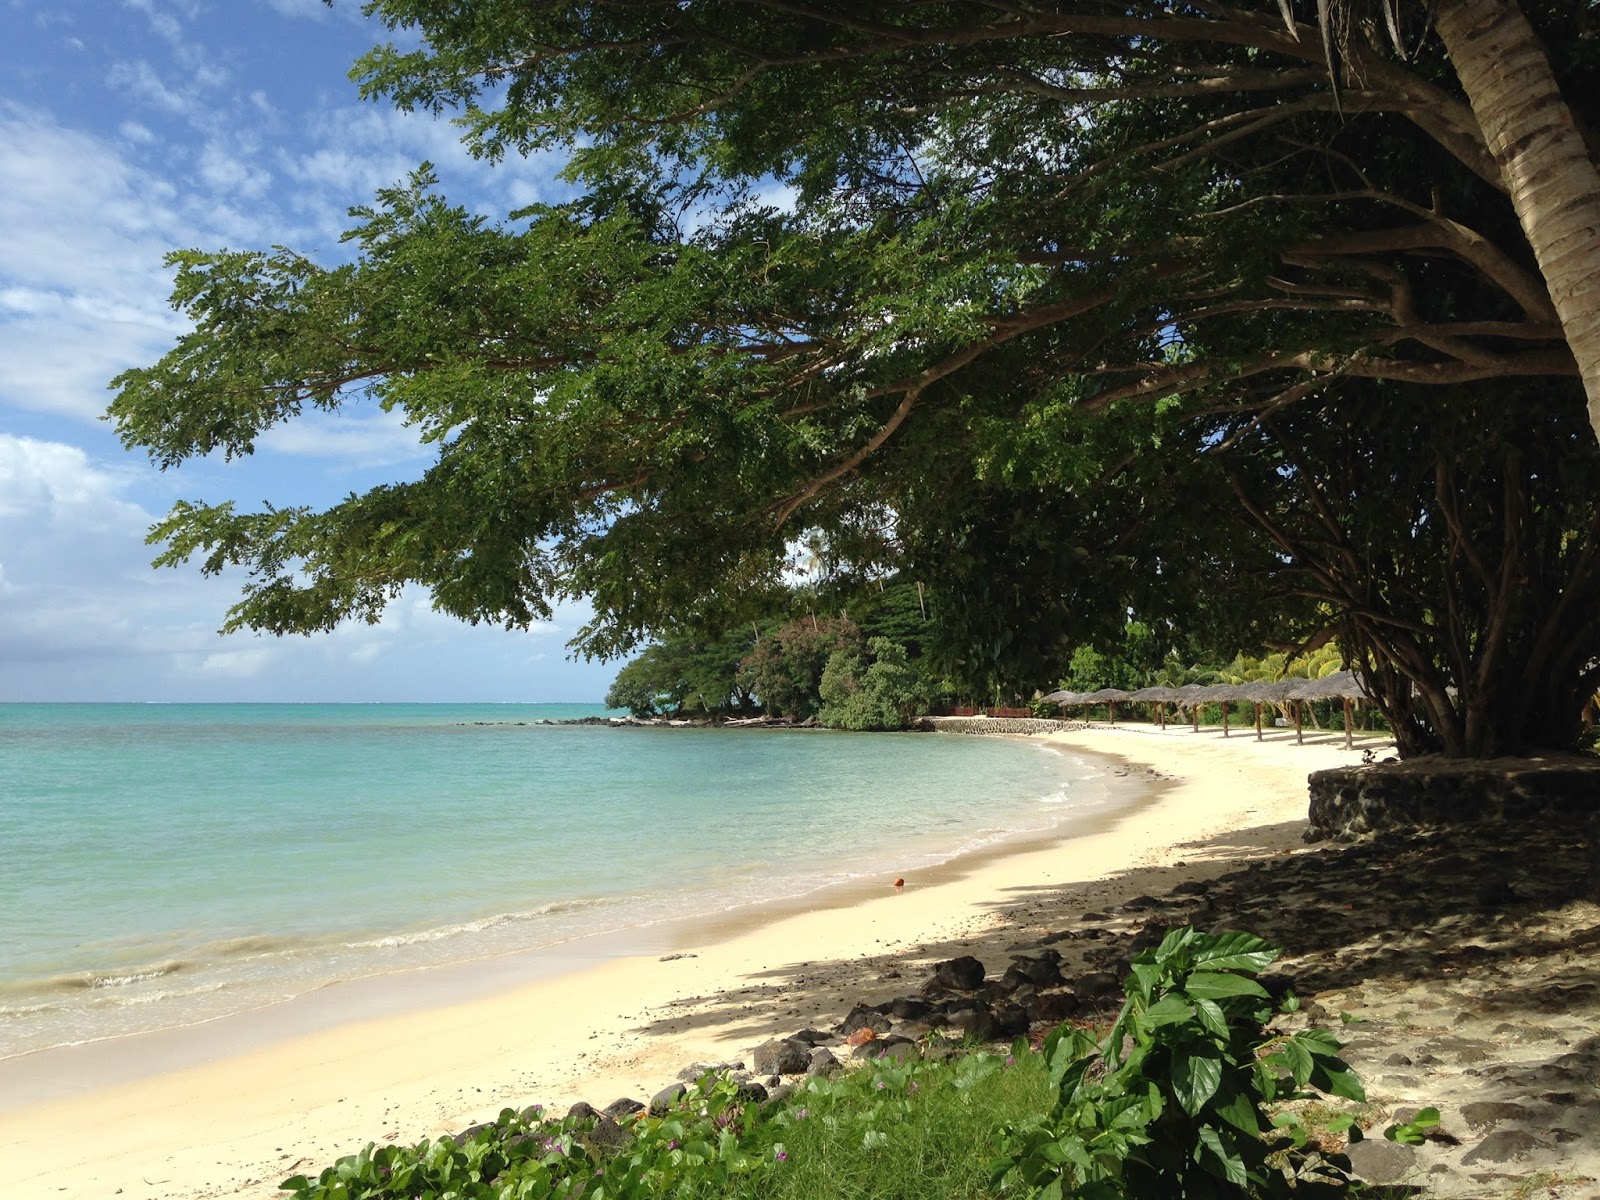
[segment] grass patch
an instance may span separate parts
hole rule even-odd
[[[1041,1055],[1005,1056],[978,1054],[941,1064],[859,1070],[837,1079],[817,1082],[788,1105],[768,1128],[781,1135],[787,1158],[754,1192],[717,1193],[731,1196],[760,1195],[763,1200],[976,1200],[996,1195],[988,1182],[1000,1152],[1003,1125],[1031,1120],[1048,1107],[1050,1096],[1048,1076]]]

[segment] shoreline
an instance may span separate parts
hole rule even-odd
[[[873,1002],[905,990],[916,964],[965,952],[993,958],[1037,926],[1042,905],[1098,907],[1190,874],[1216,873],[1238,857],[1293,850],[1306,813],[1305,777],[1312,769],[1360,758],[1340,745],[1294,745],[1292,732],[1257,744],[1252,737],[1117,725],[1045,736],[1064,750],[1112,760],[1108,779],[1127,778],[1126,803],[1031,844],[1002,843],[918,874],[901,893],[860,881],[835,886],[841,895],[792,897],[655,932],[627,956],[571,954],[566,971],[482,995],[484,960],[470,965],[480,994],[441,1002],[438,996],[322,1030],[296,1033],[237,1053],[6,1112],[0,1158],[16,1195],[165,1196],[273,1195],[278,1180],[298,1170],[319,1169],[371,1140],[410,1142],[465,1126],[508,1107],[647,1095],[693,1059],[741,1059],[755,1042],[813,1023],[834,1024],[856,1000]],[[369,979],[378,1002],[396,977]]]
[[[1097,768],[1072,780],[1087,793],[1082,803],[1070,806],[1049,826],[1017,828],[973,844],[970,838],[941,851],[920,843],[906,847],[910,858],[890,861],[884,872],[833,880],[787,896],[737,901],[733,906],[657,917],[516,950],[495,950],[445,962],[399,966],[332,980],[220,1014],[150,1028],[0,1055],[0,1115],[72,1096],[241,1055],[276,1043],[386,1016],[441,1008],[584,972],[599,963],[667,955],[803,913],[845,909],[884,894],[886,880],[909,872],[919,888],[956,880],[1000,858],[1042,849],[1104,829],[1151,798],[1114,756],[1068,751],[1064,756]],[[1011,741],[1038,741],[1012,734],[999,734]],[[604,723],[587,717],[570,723]],[[926,854],[945,855],[922,863]]]

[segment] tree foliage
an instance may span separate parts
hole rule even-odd
[[[792,543],[814,532],[839,576],[857,584],[901,567],[941,615],[928,655],[996,689],[1040,671],[1086,631],[1113,637],[1132,611],[1154,628],[1215,631],[1215,644],[1260,645],[1283,623],[1324,627],[1357,613],[1349,590],[1267,587],[1312,557],[1251,525],[1233,497],[1313,478],[1225,464],[1278,462],[1262,431],[1289,428],[1358,477],[1360,422],[1334,422],[1347,444],[1299,416],[1374,394],[1403,405],[1427,385],[1536,380],[1506,392],[1581,409],[1577,366],[1499,162],[1437,43],[1402,64],[1362,33],[1341,39],[1336,63],[1315,26],[1262,0],[1231,9],[1139,8],[1076,0],[1021,6],[976,2],[705,0],[692,4],[556,4],[543,0],[371,0],[410,48],[379,47],[357,67],[367,95],[461,118],[474,151],[489,156],[563,147],[580,197],[487,220],[442,197],[426,167],[354,212],[349,263],[323,266],[286,250],[177,253],[174,302],[194,326],[158,364],[119,376],[112,412],[122,437],[168,467],[205,453],[249,454],[263,431],[306,410],[366,400],[402,414],[437,454],[421,478],[377,487],[322,510],[180,503],[156,530],[165,561],[248,575],[227,627],[298,633],[377,615],[413,581],[460,618],[526,625],[562,596],[591,596],[597,617],[575,642],[583,653],[613,656],[655,636],[698,638],[768,617],[784,593]],[[1576,3],[1540,0],[1525,7],[1580,120],[1600,120],[1591,10]],[[1427,649],[1440,674],[1478,670],[1476,626],[1465,651]],[[1386,538],[1403,537],[1406,500],[1395,496]]]

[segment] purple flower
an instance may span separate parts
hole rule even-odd
[[[919,1089],[917,1082],[914,1080],[908,1081],[907,1089],[908,1093],[912,1094],[916,1093]]]
[[[677,1149],[679,1144],[677,1139],[670,1139],[667,1147],[669,1150],[673,1150]]]
[[[1008,1054],[1004,1062],[1004,1067],[1009,1068],[1015,1065],[1016,1061],[1015,1056]]]
[[[788,1156],[786,1150],[780,1148],[775,1151],[775,1161],[779,1163],[787,1162]]]
[[[799,1120],[805,1119],[809,1116],[809,1112],[808,1108],[802,1107],[794,1112],[794,1119]]]
[[[877,1089],[884,1089],[886,1086],[885,1082],[881,1080],[877,1080],[875,1085]]]

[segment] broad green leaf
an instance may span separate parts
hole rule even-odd
[[[1199,1140],[1206,1149],[1210,1151],[1212,1158],[1220,1169],[1218,1173],[1236,1186],[1242,1188],[1248,1184],[1248,1177],[1243,1160],[1236,1151],[1226,1145],[1217,1131],[1209,1126],[1202,1126],[1198,1132]]]
[[[1226,1037],[1228,1033],[1227,1019],[1221,1009],[1214,1000],[1202,998],[1195,1000],[1195,1010],[1200,1021],[1205,1028],[1219,1037]]]
[[[1196,1115],[1217,1091],[1222,1079],[1222,1064],[1219,1058],[1179,1052],[1174,1055],[1172,1074],[1172,1088],[1180,1106],[1191,1116]]]
[[[1169,994],[1138,1016],[1135,1022],[1146,1031],[1168,1025],[1186,1022],[1195,1016],[1195,1010],[1178,996]]]
[[[1298,1042],[1291,1039],[1282,1045],[1280,1052],[1288,1066],[1296,1087],[1304,1086],[1308,1082],[1314,1066],[1313,1056]]]
[[[1267,991],[1258,983],[1246,977],[1227,973],[1196,972],[1189,975],[1183,986],[1186,993],[1193,999],[1214,999],[1235,996],[1269,997]]]
[[[1233,970],[1259,971],[1279,957],[1281,952],[1256,935],[1242,932],[1231,932],[1217,935],[1195,949],[1194,964],[1214,971]]]
[[[1225,1087],[1219,1092],[1212,1110],[1231,1125],[1252,1136],[1258,1135],[1261,1129],[1259,1112],[1248,1093]]]

